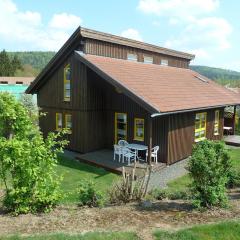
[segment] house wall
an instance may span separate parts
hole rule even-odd
[[[168,60],[169,67],[170,66],[182,68],[188,68],[189,66],[189,60],[173,56],[166,55],[135,48],[121,45],[113,43],[106,42],[98,40],[85,38],[84,43],[85,41],[84,50],[85,54],[90,54],[102,56],[110,57],[114,58],[127,59],[127,54],[129,53],[133,53],[137,54],[139,62],[143,62],[143,59],[144,55],[151,56],[153,57],[153,63],[156,64],[160,64],[162,58]]]
[[[176,114],[169,116],[169,122],[168,145],[168,159],[167,161],[169,165],[175,162],[183,159],[191,155],[192,151],[192,145],[194,144],[195,126],[195,116],[197,112],[190,112],[186,113]],[[218,140],[222,139],[223,135],[223,119],[224,109],[222,108],[220,109],[213,109],[201,112],[207,112],[207,120],[206,133],[206,137],[211,140]],[[219,134],[220,135],[214,135],[215,110],[220,110]]]

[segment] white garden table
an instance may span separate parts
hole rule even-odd
[[[131,144],[128,144],[126,147],[135,151],[136,151],[136,155],[138,160],[139,160],[138,151],[144,151],[148,150],[148,146],[139,144],[133,144],[135,143]]]

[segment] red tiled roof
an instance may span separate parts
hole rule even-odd
[[[178,68],[153,64],[149,64],[105,57],[90,55],[82,55],[82,57],[113,79],[160,112],[168,112],[200,108],[204,108],[217,106],[232,105],[240,104],[240,95],[237,94],[189,69]]]

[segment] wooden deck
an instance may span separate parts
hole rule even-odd
[[[103,149],[103,150],[96,151],[84,154],[78,154],[76,157],[79,161],[92,165],[103,168],[109,171],[119,174],[123,173],[122,172],[123,167],[125,167],[126,171],[130,171],[133,167],[133,162],[131,165],[127,165],[127,162],[123,163],[118,161],[118,156],[116,156],[116,160],[114,162],[113,157],[113,151],[107,149]],[[147,167],[147,163],[145,162],[139,161],[141,162],[137,162],[137,169],[136,173],[137,175],[141,175]],[[154,172],[159,171],[164,168],[167,165],[163,163],[154,164],[153,162],[152,169]]]
[[[224,136],[224,140],[227,145],[235,146],[239,146],[240,148],[240,136],[238,135],[227,135],[229,136]]]

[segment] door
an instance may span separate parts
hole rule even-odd
[[[115,113],[115,143],[118,143],[119,140],[127,140],[127,114],[125,113]]]

